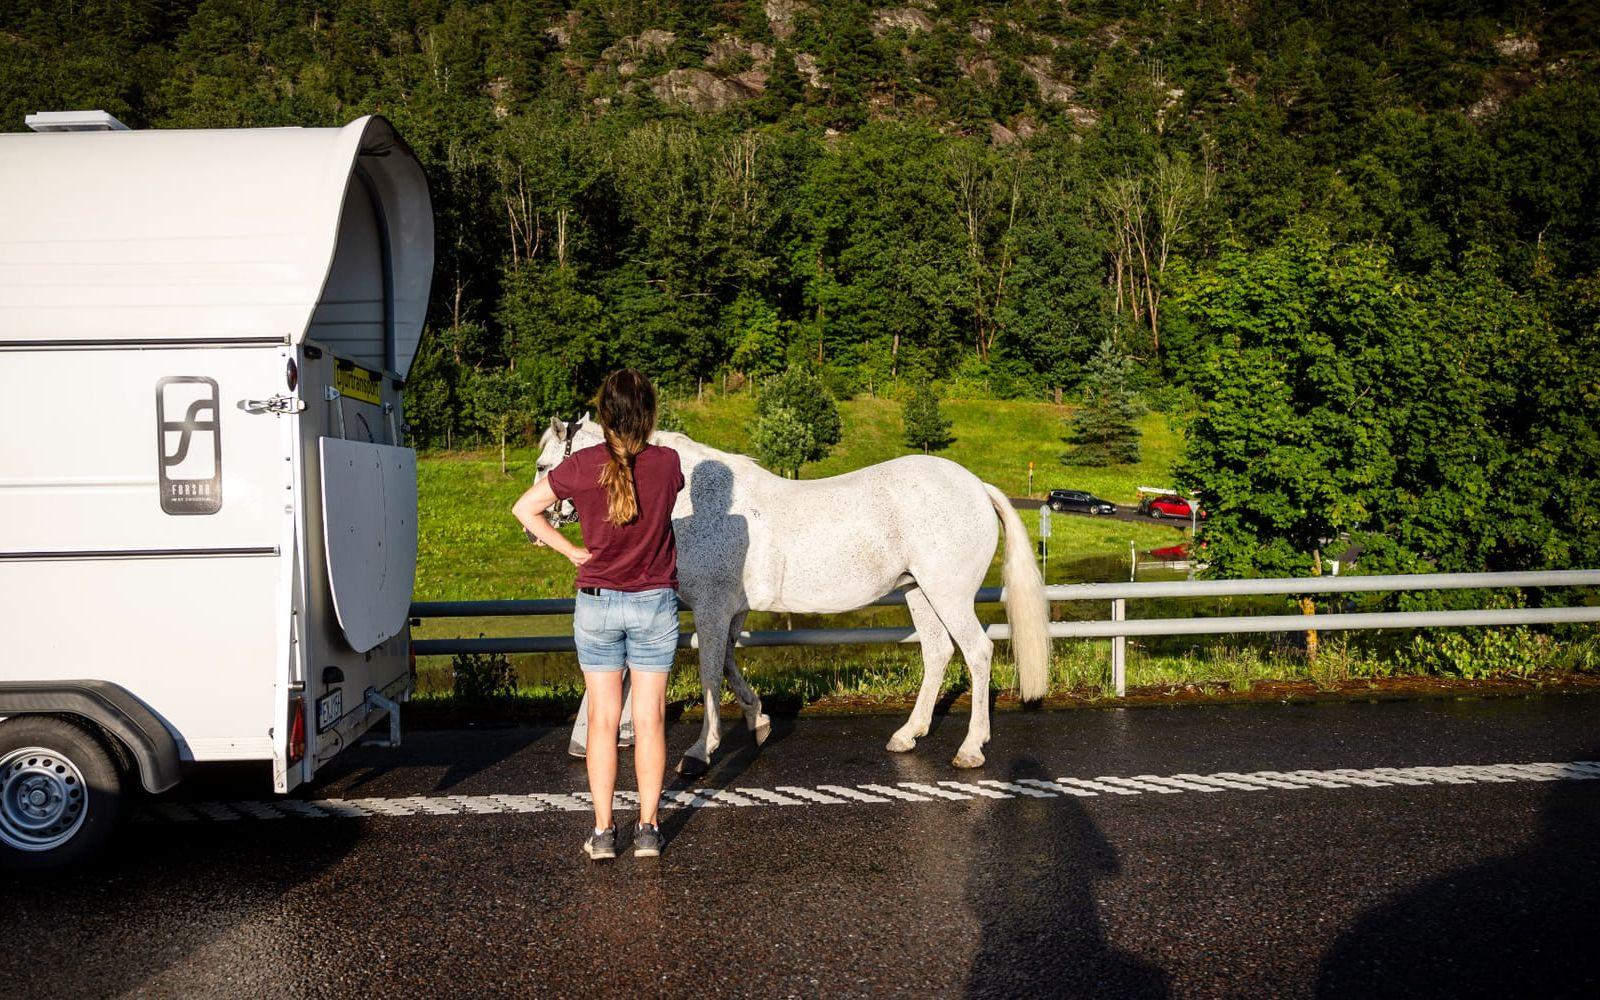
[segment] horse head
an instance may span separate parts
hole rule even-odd
[[[535,484],[574,451],[600,443],[604,439],[601,430],[587,410],[583,415],[565,422],[553,417],[549,427],[541,434],[539,456],[536,463]],[[576,509],[570,500],[559,500],[543,513],[547,520],[557,528],[578,521]]]

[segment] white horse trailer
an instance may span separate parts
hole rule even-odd
[[[391,740],[412,682],[408,614],[414,579],[417,505],[415,452],[402,445],[401,389],[423,328],[434,258],[432,210],[425,173],[387,120],[368,116],[339,129],[129,130],[102,112],[29,116],[36,133],[0,134],[0,719],[0,858],[13,867],[45,868],[83,858],[107,841],[128,792],[169,790],[191,762],[260,761],[278,792],[289,792],[386,716]]]

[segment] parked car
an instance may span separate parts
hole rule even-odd
[[[1111,515],[1117,510],[1115,504],[1083,491],[1058,489],[1050,492],[1047,502],[1052,510],[1058,512],[1073,510],[1099,515]]]
[[[1191,516],[1191,501],[1175,494],[1148,496],[1140,501],[1139,513],[1155,518],[1172,517],[1188,520]],[[1207,516],[1206,511],[1202,508],[1197,511],[1199,517],[1203,519]]]

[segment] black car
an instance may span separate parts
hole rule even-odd
[[[1068,490],[1052,490],[1046,502],[1052,510],[1057,512],[1070,511],[1080,511],[1100,515],[1114,514],[1117,508],[1114,504],[1084,491]]]

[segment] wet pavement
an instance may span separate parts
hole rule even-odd
[[[1498,766],[1600,760],[1600,697],[1572,695],[1524,699],[1126,709],[997,714],[986,767],[961,773],[948,766],[967,719],[946,716],[909,756],[881,749],[900,717],[782,719],[759,754],[732,725],[722,755],[698,787],[714,790],[664,814],[665,856],[592,865],[578,851],[588,819],[571,797],[585,787],[581,763],[566,758],[564,728],[409,733],[400,750],[358,748],[337,759],[294,809],[259,808],[260,785],[213,773],[131,824],[116,853],[97,869],[41,882],[0,882],[0,992],[7,996],[285,995],[1190,996],[1596,996],[1600,971],[1600,783],[1579,771]],[[695,738],[691,725],[669,729],[674,752]]]

